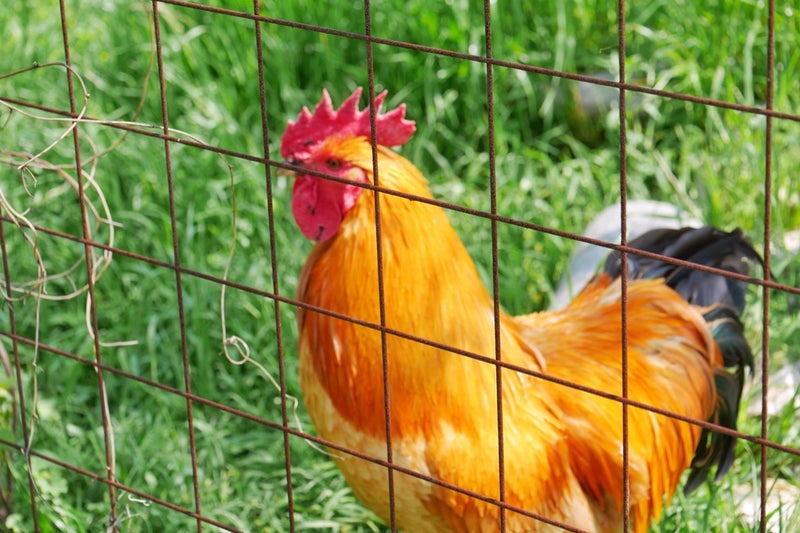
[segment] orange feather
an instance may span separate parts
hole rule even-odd
[[[513,317],[501,312],[499,318],[499,352],[495,346],[494,303],[441,207],[364,188],[343,215],[335,236],[315,246],[301,274],[298,298],[309,305],[369,324],[372,328],[309,309],[299,310],[299,361],[304,400],[318,433],[327,440],[386,461],[387,391],[393,462],[492,500],[500,500],[498,411],[502,412],[503,500],[544,520],[509,511],[505,517],[506,531],[548,531],[551,521],[590,531],[620,531],[623,518],[623,404],[509,368],[502,368],[498,408],[497,353],[504,364],[622,396],[622,308],[620,283],[600,274],[565,310]],[[700,309],[686,302],[662,280],[630,280],[627,289],[627,348],[628,398],[692,419],[708,420],[714,414],[716,402],[714,371],[723,365],[722,356]],[[636,532],[645,532],[675,491],[682,473],[689,467],[702,433],[700,427],[632,406],[628,408],[628,442],[630,501]],[[394,475],[396,522],[401,529],[417,532],[497,532],[501,515],[498,505],[398,472]],[[314,171],[336,169],[340,178],[373,183],[373,146],[364,136],[331,136],[313,147],[301,164]],[[388,473],[384,467],[335,451],[334,458],[357,496],[383,519],[389,521]],[[389,148],[377,146],[379,186],[409,195],[431,199],[426,180],[410,162]],[[386,368],[383,363],[378,245],[382,256],[383,303],[386,327],[437,344],[432,346],[388,332],[385,337]],[[317,204],[313,187],[305,185],[308,198],[300,206],[313,222],[305,227],[313,235]],[[376,240],[375,194],[379,195],[381,241]],[[477,356],[472,358],[436,346],[448,346]]]

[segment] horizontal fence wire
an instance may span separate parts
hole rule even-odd
[[[175,0],[153,0],[152,5],[163,123],[150,128],[84,116],[77,109],[73,76],[68,72],[69,109],[60,109],[17,98],[0,98],[21,108],[50,113],[73,123],[74,166],[78,175],[82,228],[80,236],[59,228],[33,224],[30,228],[47,236],[84,246],[91,309],[92,359],[51,345],[47,341],[18,334],[11,289],[14,275],[9,268],[6,229],[18,224],[16,218],[0,212],[0,245],[2,249],[9,329],[0,335],[12,343],[21,439],[16,442],[0,436],[0,446],[25,456],[29,469],[32,456],[107,487],[109,528],[114,531],[125,530],[123,509],[118,505],[120,491],[194,519],[197,532],[209,526],[228,531],[240,530],[208,515],[212,511],[202,504],[194,416],[194,406],[205,406],[247,420],[282,434],[290,530],[295,531],[292,466],[289,437],[296,437],[381,466],[389,472],[389,493],[394,494],[393,473],[403,474],[500,507],[501,524],[507,511],[527,516],[573,532],[575,528],[505,502],[503,445],[499,445],[499,498],[488,497],[393,462],[389,416],[391,398],[386,394],[387,459],[374,457],[290,426],[285,358],[293,356],[284,349],[280,308],[303,309],[336,318],[381,333],[385,388],[388,392],[387,337],[396,337],[429,346],[495,366],[497,381],[498,434],[502,443],[503,426],[502,399],[500,395],[501,370],[514,371],[620,403],[625,414],[629,406],[686,422],[761,446],[760,490],[762,531],[766,526],[767,474],[767,449],[800,456],[800,449],[768,440],[767,414],[770,290],[800,295],[800,288],[772,279],[770,267],[772,160],[772,131],[774,120],[800,121],[800,115],[773,109],[774,73],[774,0],[769,1],[767,101],[763,108],[641,86],[625,81],[625,1],[618,0],[620,82],[499,59],[492,56],[491,2],[485,1],[485,55],[472,54],[384,38],[372,34],[370,1],[365,1],[365,34],[360,34],[261,15],[258,0],[251,13]],[[499,319],[495,318],[495,355],[490,357],[442,344],[387,326],[382,292],[380,321],[373,323],[310,305],[280,292],[279,255],[275,244],[272,181],[276,170],[293,170],[292,165],[269,158],[269,142],[276,130],[267,123],[266,71],[260,28],[273,25],[365,42],[368,50],[375,45],[391,46],[485,65],[487,76],[487,100],[489,131],[490,210],[486,211],[400,192],[380,186],[377,157],[374,153],[375,183],[352,182],[320,174],[324,178],[374,191],[376,210],[380,209],[379,196],[386,194],[489,220],[492,228],[492,283],[495,317],[500,313],[498,225],[509,225],[622,252],[622,298],[626,298],[627,270],[624,266],[629,254],[659,260],[744,281],[762,289],[762,427],[760,435],[750,435],[703,420],[689,418],[627,397],[627,377],[623,377],[622,394],[610,393],[508,363],[501,358]],[[761,278],[745,276],[629,247],[626,238],[626,94],[645,94],[766,117],[764,272]],[[492,72],[499,67],[619,89],[620,139],[621,244],[612,243],[498,214],[497,201]],[[188,416],[186,432],[191,460],[193,504],[185,507],[119,481],[115,473],[113,424],[106,405],[100,407],[104,437],[105,470],[100,474],[70,463],[30,444],[32,416],[26,409],[20,348],[25,347],[74,361],[96,372],[99,397],[106,398],[108,375],[133,381],[184,400]],[[160,4],[249,20],[255,25],[254,47],[257,51],[263,154],[254,155],[200,142],[173,130],[168,119],[170,99],[167,88],[159,12]],[[263,165],[269,218],[271,273],[270,290],[187,267],[181,260],[176,204],[180,196],[173,183],[172,145],[180,145]],[[188,340],[192,333],[186,322],[183,303],[184,281],[190,277],[264,298],[274,306],[282,420],[275,422],[193,393]],[[80,127],[91,124],[163,141],[173,255],[168,261],[97,241],[88,228],[89,207],[83,195]],[[181,389],[117,368],[104,357],[108,349],[102,346],[93,285],[93,249],[172,273],[177,297],[183,377]],[[376,119],[373,59],[370,51],[365,67],[369,78],[370,118],[373,133]],[[28,475],[32,517],[35,529],[40,531],[38,497],[33,474]],[[627,429],[623,448],[625,471],[625,524],[630,526]],[[66,65],[72,65],[65,1],[60,4]],[[622,342],[623,376],[627,375],[626,342]],[[395,509],[392,501],[390,528],[396,530]],[[623,306],[623,339],[627,334],[627,318]],[[380,244],[377,251],[378,271],[382,265]],[[380,217],[376,217],[377,232],[380,236]]]

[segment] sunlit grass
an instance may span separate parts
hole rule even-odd
[[[494,70],[498,208],[501,215],[578,233],[592,217],[619,198],[619,122],[615,92],[497,66]],[[279,392],[254,365],[236,366],[224,358],[219,285],[187,274],[181,277],[186,339],[181,338],[174,271],[117,255],[96,286],[98,323],[103,342],[137,341],[135,345],[102,348],[103,363],[183,391],[182,344],[185,340],[193,394],[280,423]],[[630,92],[627,122],[629,197],[664,200],[722,228],[741,227],[763,246],[765,117]],[[180,262],[185,268],[222,277],[233,235],[231,179],[236,196],[236,248],[227,279],[272,293],[272,269],[277,269],[278,293],[292,297],[309,245],[294,226],[289,208],[291,182],[272,175],[275,234],[269,235],[264,165],[175,144],[171,148]],[[766,12],[763,2],[708,2],[635,2],[627,14],[627,77],[632,83],[753,106],[766,102]],[[374,72],[378,89],[389,89],[388,105],[404,102],[419,131],[402,152],[426,174],[438,198],[474,208],[489,209],[485,65],[376,44]],[[253,21],[159,3],[170,125],[214,146],[264,157]],[[283,434],[250,420],[194,404],[202,514],[241,530],[283,531],[289,527]],[[152,61],[149,4],[90,1],[67,5],[72,63],[90,92],[88,116],[162,125],[160,93]],[[186,402],[180,397],[106,372],[119,482],[189,509],[194,507]],[[495,3],[493,56],[503,60],[614,79],[617,68],[616,2]],[[303,105],[314,106],[326,86],[337,103],[368,80],[364,42],[276,25],[263,24],[270,157],[278,159],[278,139],[286,123]],[[21,348],[27,408],[33,401],[33,374],[37,374],[37,415],[32,448],[104,476],[105,458],[96,373],[86,365],[43,351]],[[115,246],[159,261],[174,262],[163,141],[129,134],[119,146],[98,160],[95,175],[117,224]],[[384,527],[354,499],[330,458],[295,436],[289,442],[297,530],[384,531]],[[372,1],[374,35],[476,55],[484,53],[483,6],[478,2]],[[514,314],[546,308],[573,246],[571,241],[501,224],[500,292],[504,306]],[[657,531],[753,531],[738,515],[734,487],[758,488],[760,448],[742,442],[734,468],[722,482],[674,499]],[[50,463],[34,461],[42,530],[102,530],[109,510],[107,488]],[[782,234],[800,228],[800,203],[793,173],[800,167],[797,122],[773,120],[772,264],[777,280],[799,286],[798,252],[785,249]],[[14,1],[7,7],[0,49],[0,74],[64,58],[57,6]],[[92,359],[93,345],[85,325],[84,298],[36,304],[34,296],[13,303],[18,335],[33,339],[37,332],[42,343]],[[75,235],[82,234],[77,198],[52,171],[36,170],[28,199],[13,165],[3,165],[2,192],[35,223]],[[244,338],[253,358],[278,377],[276,310],[271,299],[229,288],[225,306],[228,334]],[[785,5],[777,13],[775,108],[794,113],[800,109],[800,21]],[[329,0],[312,9],[300,1],[262,4],[264,15],[363,34],[363,4]],[[0,95],[68,110],[65,74],[60,68],[43,68],[2,80]],[[66,125],[1,111],[0,147],[7,151],[37,153],[61,134]],[[798,360],[798,302],[777,292],[772,295],[770,340],[773,369]],[[192,518],[117,492],[124,531],[181,531],[195,527]],[[9,449],[5,454],[15,482],[5,528],[25,532],[33,525],[24,462]],[[490,230],[487,221],[455,213],[451,217],[487,280],[491,271]],[[298,397],[295,310],[281,303],[279,315],[288,391]],[[31,248],[16,227],[5,224],[13,282],[37,277]],[[38,245],[51,274],[84,258],[81,244],[41,235]],[[81,125],[82,156],[110,147],[123,133],[107,126]],[[799,447],[796,416],[788,409],[770,420],[769,439]],[[769,475],[798,484],[798,457],[769,452]],[[65,293],[87,281],[84,268],[47,286],[51,294]],[[760,301],[755,289],[746,327],[756,347],[760,346]],[[74,155],[70,135],[44,157],[53,164],[71,164]],[[742,417],[741,428],[752,435],[760,433],[760,421]],[[305,430],[313,430],[301,405],[296,413]],[[250,2],[218,2],[248,13]],[[21,444],[20,428],[2,435]],[[277,247],[277,264],[270,262],[271,238]],[[8,314],[2,314],[0,329],[10,331]]]

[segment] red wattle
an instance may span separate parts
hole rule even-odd
[[[325,194],[318,178],[307,176],[300,176],[295,179],[293,188],[292,209],[295,220],[302,233],[309,239],[317,241],[326,241],[335,235],[342,220],[342,210],[335,195]]]

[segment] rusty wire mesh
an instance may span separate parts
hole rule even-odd
[[[486,211],[442,201],[411,198],[484,219],[491,223],[491,281],[496,316],[500,315],[499,225],[508,225],[622,251],[623,271],[628,249],[626,237],[627,167],[627,98],[642,93],[766,118],[765,166],[763,170],[764,208],[763,234],[765,267],[762,279],[741,278],[763,288],[762,311],[762,427],[759,435],[737,433],[704,421],[687,420],[698,425],[738,436],[760,446],[760,472],[761,528],[766,530],[767,456],[768,449],[799,455],[800,449],[768,440],[767,393],[769,389],[770,293],[774,290],[797,295],[800,289],[771,278],[771,227],[773,167],[772,131],[775,120],[800,122],[800,115],[773,108],[775,65],[775,1],[768,4],[767,97],[763,106],[746,105],[631,83],[626,76],[626,25],[624,0],[617,3],[619,79],[611,80],[493,57],[492,2],[484,2],[484,54],[451,50],[373,35],[371,2],[363,2],[363,34],[272,17],[256,2],[249,12],[173,0],[153,1],[151,7],[156,59],[156,71],[162,121],[156,128],[85,115],[80,103],[81,93],[72,66],[81,63],[71,56],[70,2],[61,0],[52,13],[60,12],[68,102],[64,107],[46,106],[30,99],[2,98],[15,106],[74,120],[70,133],[80,213],[80,231],[76,233],[51,225],[32,225],[30,230],[83,247],[92,358],[59,348],[46,331],[35,337],[18,334],[15,315],[17,301],[11,290],[16,275],[10,267],[6,235],[18,227],[21,221],[4,209],[0,229],[9,326],[0,332],[11,349],[10,360],[15,381],[19,427],[14,435],[3,434],[0,441],[9,453],[42,459],[105,486],[109,530],[125,530],[124,510],[117,506],[122,492],[192,518],[198,532],[210,526],[229,531],[238,531],[223,519],[214,518],[202,497],[203,472],[198,463],[194,411],[207,408],[246,418],[281,437],[283,444],[289,529],[295,530],[290,437],[298,437],[385,466],[389,472],[389,494],[393,493],[393,472],[404,473],[490,502],[506,510],[529,514],[504,502],[504,462],[502,444],[498,452],[500,498],[478,495],[392,463],[391,434],[387,434],[387,460],[371,457],[319,438],[293,426],[285,376],[286,360],[294,356],[284,348],[284,321],[279,309],[306,306],[281,290],[281,259],[274,238],[270,238],[268,250],[260,250],[270,258],[271,277],[263,288],[248,279],[232,280],[182,263],[177,205],[182,200],[174,179],[173,150],[182,146],[256,164],[263,170],[270,236],[274,232],[273,182],[276,169],[286,166],[271,157],[270,141],[278,139],[284,124],[268,124],[268,107],[274,105],[267,88],[282,81],[271,79],[269,51],[262,42],[262,28],[277,26],[360,42],[366,49],[364,68],[371,98],[376,92],[373,47],[380,45],[480,64],[485,68],[486,115],[488,122],[488,175],[490,206]],[[500,68],[598,85],[618,90],[619,134],[619,187],[622,209],[622,241],[618,245],[582,236],[577,233],[504,216],[499,212],[494,127],[496,94],[493,73]],[[257,75],[262,143],[259,150],[240,151],[214,145],[176,131],[170,120],[169,66],[163,55],[169,43],[164,36],[164,5],[173,9],[206,11],[224,18],[243,20],[252,25],[257,61]],[[191,336],[203,334],[187,322],[184,282],[188,278],[203,280],[215,288],[226,287],[254,295],[273,305],[276,334],[272,348],[279,362],[280,420],[266,419],[193,391]],[[87,122],[160,141],[164,158],[164,186],[168,191],[172,257],[155,257],[97,239],[91,225],[91,208],[87,200],[81,132]],[[98,253],[105,253],[169,273],[176,295],[180,337],[178,352],[184,379],[171,385],[119,367],[110,348],[101,342],[106,334],[98,316],[99,306],[115,304],[98,299],[94,292]],[[124,402],[126,398],[115,398],[107,382],[110,377],[139,382],[185,401],[187,426],[175,430],[185,433],[189,447],[193,505],[185,506],[119,481],[116,474],[113,422],[107,401]],[[99,396],[107,402],[97,408],[102,420],[105,466],[94,470],[64,461],[50,451],[40,449],[30,440],[35,419],[26,403],[24,368],[31,363],[21,353],[30,347],[49,356],[72,359],[95,372]],[[375,325],[344,316],[337,317],[379,331],[383,339],[383,359],[386,366],[386,336],[393,335],[443,348],[495,365],[498,384],[504,368],[532,373],[501,361],[499,318],[495,325],[495,360],[438,344],[386,326],[382,301],[381,322]],[[534,373],[539,377],[622,403],[625,444],[622,457],[627,465],[627,407],[632,406],[668,416],[682,417],[627,399],[627,372],[623,372],[622,396]],[[31,471],[26,488],[29,493],[34,528],[39,531],[39,500],[35,476]],[[624,474],[626,529],[630,524],[627,467]],[[498,386],[498,432],[502,443],[502,400]],[[373,185],[366,185],[382,194],[405,195]],[[627,318],[623,310],[623,339],[627,333]],[[316,98],[319,87],[309,87],[309,94]],[[626,368],[626,345],[623,341],[622,356]],[[395,530],[393,506],[390,527]],[[623,302],[627,278],[623,275]],[[390,396],[384,409],[388,418]]]

